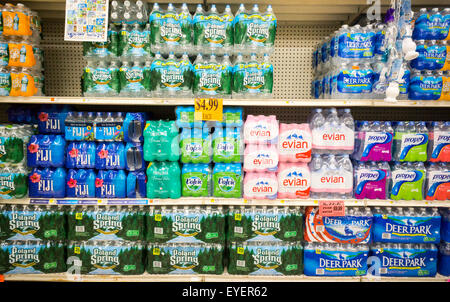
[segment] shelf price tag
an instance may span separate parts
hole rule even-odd
[[[195,107],[194,120],[213,121],[217,121],[222,122],[223,118],[223,99],[219,99],[211,98],[207,99],[203,98],[196,98],[194,103]]]
[[[319,215],[328,217],[339,216],[345,216],[345,203],[342,199],[338,201],[319,201]]]

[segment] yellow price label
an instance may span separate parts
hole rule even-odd
[[[203,98],[196,98],[194,105],[195,105],[194,120],[212,121],[216,121],[223,122],[223,99],[207,98],[209,99]]]
[[[80,247],[75,247],[74,250],[75,255],[76,254],[80,254]]]
[[[162,221],[162,215],[160,214],[156,214],[155,217],[155,221],[159,221],[158,222]]]
[[[160,255],[160,249],[158,248],[153,248],[153,255]]]
[[[321,254],[321,250],[320,249],[316,249],[315,253],[316,251],[316,254]]]
[[[242,247],[238,247],[237,249],[237,253],[243,255],[244,253],[244,248]]]
[[[241,214],[240,213],[236,213],[235,216],[235,220],[237,221],[241,221]]]
[[[75,215],[75,219],[78,220],[82,220],[83,214],[84,213],[76,213]]]

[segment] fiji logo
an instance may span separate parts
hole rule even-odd
[[[234,179],[232,177],[226,176],[224,177],[220,177],[218,180],[218,184],[221,191],[228,192],[232,191],[235,187],[236,183]]]
[[[201,189],[202,185],[202,180],[198,177],[194,176],[186,179],[185,183],[188,189],[192,191],[197,191]]]

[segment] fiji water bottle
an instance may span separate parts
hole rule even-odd
[[[29,175],[29,197],[36,198],[61,198],[65,197],[65,191],[66,173],[64,168],[34,168]]]
[[[95,180],[95,197],[100,198],[126,198],[126,174],[124,170],[101,170],[97,172],[97,177]]]
[[[69,169],[67,173],[66,184],[66,197],[90,198],[95,197],[95,184],[96,176],[93,169],[85,169],[87,170],[81,169],[77,170],[73,169]]]
[[[145,171],[136,171],[132,172],[129,172],[127,176],[126,184],[127,194],[127,198],[145,198],[147,197],[146,190],[146,179],[147,179]]]

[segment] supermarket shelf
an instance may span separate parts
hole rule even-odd
[[[101,206],[106,205],[129,205],[152,206],[164,205],[179,206],[191,205],[230,206],[232,205],[237,206],[319,206],[319,200],[309,199],[277,199],[273,200],[265,199],[222,198],[208,197],[199,197],[195,198],[184,197],[177,199],[148,199],[144,198],[138,199],[107,199],[85,198],[57,198],[53,199],[43,198],[28,198],[18,199],[0,200],[0,204],[26,204],[49,205],[97,205]],[[392,207],[450,207],[450,201],[436,201],[422,200],[418,201],[394,200],[365,200],[349,199],[345,200],[345,206],[369,206]]]
[[[77,276],[61,273],[59,274],[24,274],[4,275],[6,281],[30,281],[53,282],[146,282],[378,282],[449,282],[449,277],[440,276],[419,278],[407,277],[400,277],[396,278],[392,277],[371,278],[366,276],[360,277],[311,277],[303,275],[297,276],[269,276],[229,275],[230,274],[216,275],[152,275],[147,273],[140,275],[85,275]]]
[[[395,102],[386,102],[383,100],[359,99],[346,100],[324,99],[294,99],[290,100],[276,99],[224,99],[223,105],[228,106],[256,106],[299,107],[307,107],[334,106],[339,107],[343,106],[348,107],[411,107],[416,108],[433,107],[450,108],[450,101],[420,101],[402,100]],[[114,106],[131,105],[154,106],[194,105],[194,98],[131,98],[83,97],[49,97],[39,96],[37,97],[0,97],[0,103],[11,104],[15,103],[26,104],[57,104],[80,105],[103,105]]]

